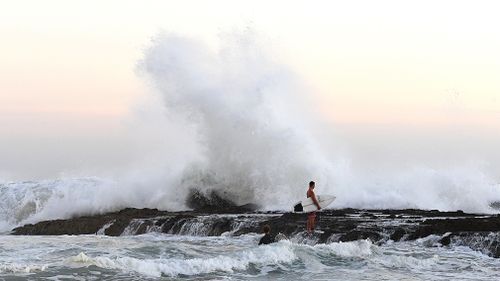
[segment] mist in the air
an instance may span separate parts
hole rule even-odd
[[[310,179],[316,181],[318,194],[333,194],[338,197],[332,207],[381,208],[413,208],[491,212],[489,204],[500,199],[500,156],[497,148],[500,138],[498,131],[464,125],[460,112],[454,112],[457,122],[448,126],[425,128],[409,124],[385,125],[350,124],[339,122],[317,109],[321,100],[297,71],[261,41],[255,33],[247,31],[221,34],[217,44],[209,44],[197,39],[176,34],[162,33],[156,36],[146,48],[136,70],[148,89],[120,125],[124,130],[109,132],[102,131],[94,136],[82,133],[78,141],[54,143],[48,140],[62,139],[66,132],[52,128],[49,139],[42,139],[33,145],[26,141],[14,146],[15,138],[0,143],[3,156],[0,176],[4,178],[0,192],[5,211],[1,215],[9,225],[49,218],[67,217],[75,214],[104,212],[127,207],[147,207],[171,210],[186,209],[186,198],[192,189],[204,192],[215,192],[238,204],[255,203],[263,210],[289,210],[294,203],[303,197]],[[23,176],[38,180],[26,183],[18,180]],[[17,153],[28,146],[31,153]]]

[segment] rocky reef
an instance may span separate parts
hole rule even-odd
[[[98,234],[114,236],[143,234],[149,232],[156,232],[172,234],[205,236],[230,235],[236,236],[251,233],[259,233],[263,225],[270,225],[273,235],[281,233],[299,242],[318,243],[343,242],[369,238],[374,243],[381,244],[391,241],[410,241],[434,235],[436,246],[463,245],[495,257],[500,257],[500,217],[496,215],[468,214],[461,211],[451,212],[442,212],[435,210],[417,210],[413,209],[397,210],[370,210],[348,209],[325,210],[319,213],[317,219],[317,231],[311,236],[304,231],[306,215],[300,213],[256,212],[247,206],[226,206],[225,211],[210,212],[209,204],[204,204],[203,210],[182,212],[169,212],[152,209],[126,209],[116,212],[99,215],[75,217],[71,219],[44,221],[15,228],[10,232],[14,235],[25,235]]]

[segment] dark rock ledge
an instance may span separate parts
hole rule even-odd
[[[10,232],[14,235],[59,235],[94,234],[99,233],[112,236],[142,234],[148,232],[213,236],[228,232],[235,236],[253,232],[259,232],[264,224],[270,225],[274,235],[280,232],[290,237],[314,239],[318,243],[369,239],[375,243],[382,244],[389,240],[398,241],[410,241],[436,234],[438,246],[457,245],[465,245],[495,257],[500,257],[500,217],[496,215],[468,214],[461,211],[451,212],[442,212],[435,210],[418,210],[414,209],[396,210],[370,210],[348,209],[326,210],[317,215],[317,232],[311,237],[304,233],[306,214],[271,212],[254,212],[247,208],[232,207],[215,213],[208,211],[168,212],[155,209],[137,209],[129,208],[116,212],[99,215],[75,217],[71,219],[44,221],[15,228]]]

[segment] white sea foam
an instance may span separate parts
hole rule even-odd
[[[375,261],[386,267],[393,268],[403,268],[421,270],[428,270],[434,267],[438,266],[439,256],[435,255],[429,258],[418,258],[410,256],[398,255],[385,255],[377,258]]]
[[[116,221],[114,220],[111,221],[102,226],[96,233],[96,235],[105,235],[105,231]]]
[[[34,222],[45,219],[66,218],[78,214],[100,213],[127,207],[148,207],[175,210],[185,209],[185,200],[190,187],[206,190],[218,190],[222,195],[239,203],[260,203],[262,209],[275,209],[290,210],[292,203],[302,198],[309,180],[317,181],[318,193],[331,193],[338,197],[332,207],[385,208],[411,208],[453,210],[460,209],[471,212],[491,212],[489,202],[500,201],[500,187],[497,179],[476,163],[451,163],[435,167],[405,159],[407,164],[383,172],[376,168],[374,173],[358,170],[347,152],[329,158],[310,128],[319,126],[312,119],[317,118],[308,100],[308,92],[289,68],[277,61],[273,53],[263,47],[257,36],[251,32],[223,36],[217,49],[195,39],[167,34],[158,35],[145,52],[144,58],[139,64],[139,70],[153,86],[156,102],[151,111],[159,113],[154,135],[169,140],[163,147],[144,148],[144,159],[123,171],[113,171],[113,175],[96,178],[64,179],[49,181],[0,183],[0,231],[28,222]]]
[[[135,271],[141,274],[158,277],[162,275],[172,276],[183,275],[195,275],[220,271],[232,273],[237,270],[239,271],[246,270],[250,264],[263,265],[285,263],[289,263],[297,258],[291,245],[281,245],[281,247],[265,246],[250,250],[243,251],[239,253],[230,255],[221,255],[213,257],[185,259],[139,259],[131,257],[124,257],[112,258],[99,256],[91,258],[83,253],[69,259],[67,262],[74,265],[80,263],[86,265],[94,265],[105,268],[118,269],[125,271]]]
[[[34,222],[45,219],[66,218],[76,214],[86,213],[90,214],[103,212],[112,210],[120,206],[125,206],[125,203],[120,204],[120,198],[118,194],[112,195],[115,191],[111,182],[92,178],[86,179],[73,179],[46,181],[15,182],[0,184],[0,217],[4,222],[2,230],[20,224]],[[108,202],[112,197],[113,203]]]
[[[361,240],[352,242],[325,244],[320,244],[312,246],[292,243],[288,241],[281,241],[274,244],[257,247],[253,249],[235,253],[229,253],[226,255],[218,255],[205,258],[177,259],[139,259],[131,257],[108,257],[102,256],[90,257],[84,253],[81,253],[76,256],[67,259],[66,263],[75,266],[82,266],[95,265],[99,267],[111,269],[118,269],[124,271],[134,271],[146,275],[158,277],[162,275],[172,276],[183,275],[196,275],[214,272],[225,272],[244,271],[252,264],[262,268],[269,266],[275,266],[281,264],[289,264],[295,261],[300,260],[307,263],[311,262],[310,258],[305,258],[304,253],[308,252],[319,261],[321,256],[332,255],[342,258],[350,257],[369,258],[378,252],[377,247],[367,240]]]
[[[198,140],[194,148],[201,153],[201,159],[196,159],[183,174],[182,186],[221,190],[224,195],[241,203],[259,201],[264,209],[290,209],[290,203],[302,198],[307,181],[315,179],[322,193],[338,194],[336,206],[368,208],[412,208],[451,210],[462,209],[467,211],[490,212],[489,203],[500,199],[500,188],[495,179],[480,162],[451,163],[434,167],[425,163],[416,162],[387,171],[379,170],[374,175],[352,167],[349,154],[331,158],[326,158],[325,147],[320,145],[312,132],[314,109],[305,101],[309,93],[300,84],[290,70],[274,60],[271,52],[262,47],[252,32],[223,37],[221,48],[214,49],[196,40],[165,34],[158,36],[146,54],[141,67],[161,96],[169,113],[190,124],[192,138]]]
[[[374,280],[381,278],[399,280],[412,274],[417,274],[425,279],[432,280],[444,276],[450,279],[485,280],[497,280],[499,261],[465,247],[427,247],[419,242],[401,242],[378,246],[366,240],[338,243],[310,245],[299,244],[284,240],[270,245],[259,246],[255,245],[260,235],[248,235],[240,237],[204,237],[149,234],[149,235],[118,237],[105,237],[94,235],[70,236],[46,236],[34,237],[5,235],[2,239],[0,255],[3,262],[0,268],[0,277],[22,276],[27,273],[34,279],[76,274],[84,280],[99,274],[103,279],[118,275],[126,279],[140,280],[146,277],[167,276],[177,278],[188,276],[195,278],[211,278],[262,279],[274,277],[288,279],[300,278],[306,275],[314,279],[320,279],[333,274],[340,280],[365,279]]]
[[[339,242],[327,244],[318,244],[311,247],[315,250],[320,253],[330,253],[342,257],[368,257],[377,253],[378,246],[376,246],[368,240],[357,240],[359,241],[345,242]]]
[[[146,207],[181,210],[185,209],[183,197],[180,201],[175,195],[169,196],[161,189],[156,189],[155,185],[144,187],[120,181],[100,178],[79,178],[77,179],[67,179],[21,182],[14,182],[0,183],[0,232],[9,230],[16,226],[48,219],[62,219],[84,214],[96,214],[119,210],[126,207],[134,207],[141,208]]]
[[[0,273],[28,273],[46,270],[47,266],[45,265],[30,265],[13,263],[7,264],[3,263],[5,264],[0,264]]]
[[[321,153],[310,134],[305,129],[307,122],[308,109],[304,102],[304,97],[300,91],[301,87],[289,70],[269,57],[251,34],[232,34],[225,37],[221,49],[214,49],[193,39],[161,34],[155,39],[153,45],[146,52],[141,68],[157,89],[168,111],[191,125],[193,138],[198,141],[193,148],[201,152],[201,157],[189,165],[182,177],[182,191],[192,187],[204,190],[216,190],[239,203],[252,203],[258,200],[263,208],[289,208],[289,204],[301,196],[308,181],[314,179],[328,183],[330,164]],[[269,192],[270,187],[279,192]]]

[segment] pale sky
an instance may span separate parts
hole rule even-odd
[[[0,1],[0,153],[4,159],[25,158],[35,153],[41,160],[54,156],[60,143],[100,143],[99,152],[114,146],[114,138],[119,139],[124,120],[148,91],[143,80],[136,72],[136,66],[152,37],[162,30],[215,43],[218,33],[250,27],[258,33],[284,64],[289,65],[310,88],[312,96],[326,121],[348,130],[359,126],[398,127],[433,131],[461,127],[473,130],[489,139],[500,131],[500,24],[499,1],[189,1]],[[26,162],[12,163],[5,160],[0,163],[0,177],[21,177],[22,173],[11,172],[4,165],[13,165],[17,171],[26,167]],[[55,167],[32,177],[45,177],[57,173]],[[115,153],[117,163],[123,160],[119,153]],[[85,162],[77,154],[75,163]]]

